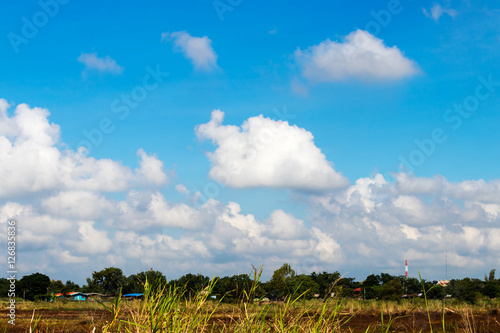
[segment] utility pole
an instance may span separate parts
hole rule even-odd
[[[408,273],[408,262],[409,261],[405,260],[405,280],[404,284],[405,294],[407,294],[407,289]]]
[[[446,280],[448,280],[447,271],[447,249],[446,247],[445,258],[446,275],[444,276],[446,276]]]

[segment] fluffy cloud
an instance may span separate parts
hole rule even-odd
[[[86,219],[91,220],[100,218],[104,215],[115,211],[113,204],[102,195],[98,193],[87,191],[62,191],[53,196],[41,199],[41,206],[43,210],[52,215],[72,219]]]
[[[272,212],[268,222],[270,235],[277,238],[284,239],[302,239],[307,234],[307,230],[304,225],[304,221],[300,220],[296,218],[292,215],[285,212],[281,210],[276,210]]]
[[[136,170],[136,174],[142,179],[142,183],[157,186],[161,186],[165,184],[168,179],[164,171],[164,167],[163,162],[158,159],[156,155],[148,155],[143,149],[139,149],[137,154],[140,158],[140,168]]]
[[[85,65],[85,67],[82,73],[85,76],[87,72],[91,71],[112,73],[113,74],[119,74],[123,72],[124,68],[117,64],[115,60],[108,56],[103,58],[97,56],[97,53],[83,53],[76,59],[81,63]]]
[[[163,163],[154,155],[148,155],[143,151],[139,149],[140,167],[134,172],[129,168],[124,166],[119,162],[108,159],[97,159],[85,155],[84,150],[76,152],[67,150],[61,151],[58,146],[64,144],[59,140],[60,134],[59,126],[48,121],[49,112],[45,109],[35,107],[31,108],[24,103],[17,106],[12,117],[7,114],[7,102],[0,98],[0,178],[2,182],[0,189],[0,198],[14,198],[29,194],[40,193],[44,191],[67,190],[114,192],[127,190],[134,186],[163,185],[167,179],[163,169]]]
[[[84,254],[96,254],[105,253],[109,251],[112,245],[112,240],[108,236],[108,232],[102,230],[98,230],[94,228],[94,222],[92,221],[89,222],[86,221],[78,223],[78,242],[71,242],[71,246],[79,253]]]
[[[441,176],[428,178],[397,173],[391,183],[380,174],[356,180],[352,186],[334,169],[314,144],[312,134],[304,129],[260,116],[250,118],[240,126],[222,125],[224,113],[214,110],[211,121],[195,128],[199,139],[210,139],[219,147],[209,156],[213,164],[209,175],[234,187],[272,186],[314,191],[300,197],[309,198],[310,210],[306,218],[301,219],[281,209],[275,209],[262,219],[244,211],[235,201],[223,202],[211,198],[198,206],[200,193],[178,184],[175,189],[186,196],[186,202],[172,202],[157,188],[167,182],[162,163],[156,155],[138,151],[139,167],[133,171],[116,160],[91,158],[81,152],[60,151],[59,126],[48,122],[48,110],[21,105],[9,116],[9,104],[0,98],[0,227],[5,228],[7,219],[16,219],[20,250],[19,271],[26,275],[37,270],[59,279],[61,274],[80,283],[93,271],[114,265],[123,268],[127,275],[152,267],[175,277],[188,272],[200,272],[210,275],[230,274],[249,271],[252,264],[265,266],[266,278],[286,261],[300,273],[322,270],[337,270],[363,278],[370,264],[376,271],[402,274],[404,259],[410,260],[410,274],[416,276],[416,266],[429,278],[439,278],[447,255],[450,275],[458,277],[488,271],[500,263],[496,255],[500,248],[500,181],[471,180],[453,183]]]
[[[211,71],[218,68],[217,63],[217,55],[212,47],[212,41],[207,36],[199,37],[195,37],[184,31],[171,32],[173,33],[168,32],[162,33],[161,37],[162,41],[173,41],[175,49],[183,53],[185,57],[191,61],[196,70],[207,71]]]
[[[319,262],[338,262],[342,259],[340,247],[332,235],[305,227],[304,222],[281,210],[274,210],[267,220],[259,221],[251,214],[242,214],[240,204],[231,201],[226,205],[212,199],[200,207],[194,207],[183,204],[168,202],[161,193],[133,193],[131,198],[127,198],[127,203],[118,203],[124,215],[117,218],[112,225],[129,233],[132,228],[135,236],[148,230],[154,230],[158,227],[183,230],[184,237],[190,237],[203,245],[204,257],[214,257],[221,253],[231,253],[235,260],[242,260],[236,258],[245,258],[246,262],[264,263],[268,261],[267,254],[271,253],[275,261],[278,257],[282,262],[287,261],[301,265],[305,259],[322,251],[325,246],[329,246],[328,254],[317,255]],[[138,241],[143,242],[146,238],[133,236]]]
[[[209,231],[203,234],[213,249],[219,252],[232,253],[238,257],[244,258],[248,262],[263,264],[274,268],[284,262],[288,262],[295,265],[301,271],[307,271],[307,264],[310,258],[315,258],[317,264],[325,265],[342,262],[342,250],[333,235],[321,231],[315,228],[306,228],[303,221],[297,219],[293,216],[280,210],[273,211],[267,220],[260,222],[251,214],[242,215],[240,205],[231,201],[215,218],[214,225]],[[291,228],[285,232],[284,228]]]
[[[169,202],[158,192],[130,193],[125,202],[121,202],[92,197],[87,193],[62,193],[58,196],[47,200],[39,207],[10,202],[0,207],[0,218],[2,222],[12,218],[18,220],[19,242],[23,242],[24,270],[42,270],[48,274],[60,271],[60,263],[74,268],[73,274],[81,274],[80,280],[92,270],[114,265],[127,269],[129,274],[137,272],[144,265],[173,269],[177,272],[200,270],[204,273],[221,274],[225,272],[214,270],[212,263],[231,253],[231,258],[224,259],[225,265],[234,265],[239,272],[249,270],[249,263],[262,264],[273,269],[288,261],[301,271],[307,271],[305,264],[309,258],[317,258],[317,266],[342,262],[342,251],[334,236],[315,228],[307,228],[303,221],[281,210],[274,210],[266,220],[259,221],[251,214],[242,214],[239,204],[230,202],[226,205],[212,199],[200,208]],[[89,202],[98,202],[107,209],[101,211],[102,216],[95,212],[93,221],[85,219],[89,216],[76,210],[78,203],[73,200],[82,198],[81,205],[88,208]],[[72,208],[54,209],[52,204],[59,200]],[[85,267],[75,265],[85,263]],[[95,222],[104,219],[105,223]],[[128,209],[120,211],[125,205]]]
[[[421,8],[425,16],[432,19],[437,23],[438,23],[439,19],[443,14],[447,14],[451,17],[455,17],[458,13],[456,10],[449,8],[450,9],[443,8],[440,4],[436,3],[434,3],[432,8],[430,10],[430,14],[425,8]]]
[[[52,250],[48,250],[47,252],[51,257],[56,258],[59,263],[66,265],[84,264],[89,262],[90,258],[82,256],[75,256],[71,254],[69,250],[66,250],[54,249]]]
[[[353,185],[343,191],[313,198],[313,215],[311,223],[325,232],[334,235],[336,239],[342,239],[341,248],[346,257],[362,256],[351,269],[364,265],[382,266],[384,270],[397,274],[402,272],[402,263],[406,258],[411,262],[414,268],[419,267],[423,273],[437,277],[435,272],[443,268],[445,255],[449,256],[450,273],[462,276],[463,272],[455,269],[462,267],[481,267],[486,271],[497,265],[492,244],[499,235],[499,224],[498,204],[491,202],[496,200],[495,192],[500,188],[497,181],[485,182],[481,180],[452,183],[439,176],[431,178],[419,178],[402,174],[395,175],[395,183],[386,182],[382,175],[378,174],[373,177],[360,179]]]
[[[221,125],[225,114],[219,110],[213,110],[210,122],[197,126],[195,132],[200,140],[209,139],[218,146],[215,152],[207,154],[212,164],[209,176],[229,186],[238,188],[261,187],[280,187],[314,191],[348,186],[348,180],[333,169],[332,163],[328,162],[319,148],[315,146],[312,134],[304,129],[290,125],[285,121],[276,121],[262,116],[252,117],[245,121],[241,127],[230,125]]]
[[[191,237],[183,237],[176,239],[170,236],[158,234],[152,237],[143,235],[133,232],[128,232],[118,231],[115,236],[114,242],[118,248],[125,249],[125,258],[134,258],[139,260],[143,260],[144,254],[147,253],[148,263],[155,264],[164,263],[166,259],[170,261],[187,260],[197,258],[209,259],[211,256],[209,251],[204,243]]]
[[[340,81],[352,78],[367,80],[396,80],[415,75],[419,72],[419,68],[413,61],[406,58],[396,46],[391,47],[385,46],[382,40],[363,30],[358,30],[348,34],[342,42],[332,41],[328,39],[305,50],[298,49],[295,53],[295,58],[302,70],[302,76],[314,82],[323,82]]]

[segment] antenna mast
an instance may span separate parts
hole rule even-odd
[[[446,280],[448,280],[448,276],[447,273],[448,275],[447,268],[447,249],[446,247],[445,258],[446,276]]]

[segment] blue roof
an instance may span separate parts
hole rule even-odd
[[[143,293],[129,293],[131,294],[127,294],[121,295],[124,297],[134,297],[143,296]]]

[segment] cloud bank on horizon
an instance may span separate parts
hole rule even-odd
[[[140,167],[133,171],[118,160],[89,158],[84,151],[64,151],[60,136],[60,126],[49,122],[49,110],[20,103],[9,116],[9,103],[0,98],[0,177],[3,181],[0,196],[6,201],[0,207],[0,222],[13,217],[19,221],[19,240],[23,245],[22,270],[35,270],[53,274],[63,265],[85,274],[78,264],[97,269],[97,263],[132,270],[140,266],[129,264],[138,261],[141,266],[162,267],[166,265],[179,272],[198,271],[215,274],[229,270],[245,271],[249,263],[273,267],[287,261],[299,271],[305,273],[355,261],[357,265],[375,262],[384,267],[398,267],[400,257],[431,270],[442,266],[443,256],[447,252],[449,266],[487,269],[499,264],[496,252],[500,249],[500,181],[471,180],[453,183],[443,177],[423,178],[400,173],[395,175],[395,182],[390,183],[380,174],[358,179],[352,185],[338,172],[315,145],[312,132],[288,123],[258,116],[248,118],[241,127],[222,124],[224,113],[215,109],[208,123],[198,125],[194,131],[200,139],[211,139],[216,148],[208,157],[212,163],[210,177],[231,187],[281,187],[293,190],[310,190],[307,200],[312,213],[308,222],[280,209],[273,210],[267,218],[260,220],[251,214],[242,213],[240,204],[211,198],[201,204],[194,201],[170,201],[159,191],[168,180],[161,160],[139,149]],[[232,162],[239,165],[227,179],[221,173]],[[179,183],[175,188],[188,197],[191,192]],[[125,193],[125,199],[113,198],[112,193]]]

